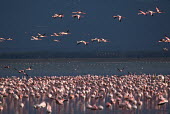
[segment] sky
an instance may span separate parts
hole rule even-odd
[[[0,21],[0,37],[5,38],[13,38],[13,40],[11,41],[0,42],[0,53],[31,52],[45,51],[64,52],[75,52],[77,51],[84,52],[91,51],[89,52],[98,51],[159,51],[165,47],[170,49],[169,43],[158,43],[159,40],[164,38],[164,34],[170,37],[170,31],[169,27],[170,23],[170,0],[17,0],[13,1],[9,0],[1,0],[0,5],[0,12],[1,16]],[[55,37],[50,37],[42,38],[42,41],[31,41],[31,36],[35,36],[39,33],[44,34],[45,32],[48,37],[55,32],[57,33],[69,30],[71,34],[63,36]],[[156,6],[166,13],[159,14],[155,14],[152,16],[137,15],[140,9],[144,11],[149,10],[155,11]],[[72,12],[76,11],[82,11],[87,13],[84,17],[79,20],[72,17]],[[103,43],[91,43],[89,40],[93,38],[104,38],[109,40],[111,42]],[[61,13],[65,14],[63,19],[58,18],[54,19],[51,17],[56,13]],[[89,45],[86,46],[82,44],[77,46],[76,42],[80,40],[84,40],[90,42]],[[112,19],[114,15],[121,15],[125,17],[120,23],[117,19]],[[52,42],[53,39],[61,40],[61,42]]]

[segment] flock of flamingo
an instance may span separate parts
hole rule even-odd
[[[140,8],[139,11],[138,15],[146,15],[144,16],[150,15],[152,16],[157,13],[160,14],[160,13],[164,13],[166,12],[162,12],[158,7],[154,8],[157,10],[155,11],[150,10],[146,11],[142,11]],[[83,17],[85,16],[82,16],[86,14],[86,13],[82,11],[75,11],[77,12],[72,12],[73,15],[72,16],[73,18],[77,18],[79,20]],[[43,34],[37,33],[39,34],[35,36],[31,36],[31,40],[42,40],[43,37],[49,37],[45,34]],[[54,36],[56,37],[66,35],[72,34],[69,31],[69,30],[65,32],[54,33],[49,36],[55,37]],[[93,42],[93,41],[97,41],[98,43],[103,42],[111,42],[106,39],[102,38],[94,38],[90,40]],[[51,17],[55,19],[58,18],[62,18],[60,19],[64,18],[64,14],[55,14]],[[123,18],[127,18],[120,15],[115,15],[117,16],[111,16],[115,19],[118,18],[119,22],[121,22]],[[166,39],[162,39],[157,42],[170,42],[169,38],[170,39],[168,36],[165,36]],[[81,44],[81,43],[85,45],[87,45],[89,42],[82,40],[78,41],[77,40],[77,44]],[[11,38],[6,39],[4,38],[0,38],[0,42],[2,42],[6,40],[14,40]],[[61,42],[61,40],[54,39],[53,41],[57,42]]]
[[[168,96],[170,91],[170,87],[168,84],[170,81],[170,77],[161,75],[148,75],[144,74],[140,75],[125,75],[120,77],[115,75],[109,76],[104,76],[92,75],[88,74],[83,76],[80,75],[76,76],[55,76],[33,77],[28,78],[24,77],[20,78],[21,77],[0,78],[0,111],[6,110],[10,107],[15,103],[15,107],[17,107],[24,110],[25,104],[27,100],[36,101],[29,104],[32,109],[41,110],[45,108],[48,113],[52,113],[54,107],[57,111],[56,106],[64,107],[64,105],[70,102],[82,102],[78,105],[83,105],[84,111],[91,110],[95,110],[112,109],[117,110],[115,109],[126,110],[132,110],[145,108],[158,109],[164,109],[170,98]],[[8,103],[6,102],[7,98],[8,99],[12,100]]]

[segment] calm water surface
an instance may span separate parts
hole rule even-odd
[[[73,76],[78,75],[92,74],[101,75],[121,75],[128,74],[128,72],[130,72],[138,74],[144,74],[142,73],[149,74],[162,74],[166,75],[170,74],[170,61],[163,61],[158,59],[156,60],[131,60],[125,59],[127,60],[121,59],[54,59],[36,60],[32,59],[34,60],[0,60],[0,75],[1,77],[12,76],[22,76],[22,74],[20,74],[13,69],[14,68],[21,70],[25,69],[31,66],[33,70],[29,71],[26,71],[29,76],[61,76],[65,75],[65,76],[69,75]],[[9,69],[4,69],[3,67],[8,65],[12,67]],[[118,68],[120,69],[124,68],[124,72],[120,72],[116,69]]]

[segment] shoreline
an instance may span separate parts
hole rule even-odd
[[[35,61],[33,60],[42,61],[54,61],[58,62],[56,61],[60,62],[65,61],[80,62],[88,62],[86,61],[91,62],[135,62],[136,60],[136,62],[140,61],[138,62],[142,61],[157,62],[161,61],[160,62],[166,61],[164,62],[170,62],[170,58],[48,58],[46,59],[0,59],[0,61],[22,61],[20,60],[25,61]]]

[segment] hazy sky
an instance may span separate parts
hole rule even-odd
[[[11,41],[0,42],[0,52],[15,52],[22,51],[26,52],[33,51],[42,51],[46,50],[59,51],[106,51],[122,51],[136,50],[134,51],[143,50],[160,50],[164,47],[170,48],[170,44],[162,43],[158,43],[157,41],[163,38],[165,34],[170,37],[170,0],[13,0],[1,0],[0,5],[0,12],[1,16],[0,21],[0,37],[7,38],[11,37],[15,40]],[[59,32],[66,31],[70,30],[71,35],[56,37],[52,37],[42,38],[42,41],[30,41],[32,35],[35,36],[39,33],[46,33],[48,36],[55,32],[57,33]],[[76,45],[76,41],[81,40],[90,41],[90,39],[95,37],[108,39],[111,42],[107,43],[91,43],[87,46],[83,45]],[[152,16],[137,15],[139,9],[144,11],[151,10],[155,11],[156,6],[166,13],[162,14],[156,14]],[[73,11],[78,11],[81,10],[87,13],[80,21],[76,19],[71,16]],[[54,19],[50,17],[56,13],[62,13],[66,16],[62,19],[58,18]],[[120,23],[117,19],[112,19],[114,15],[121,15],[125,17]],[[63,40],[59,43],[51,41],[54,39],[60,39]]]

